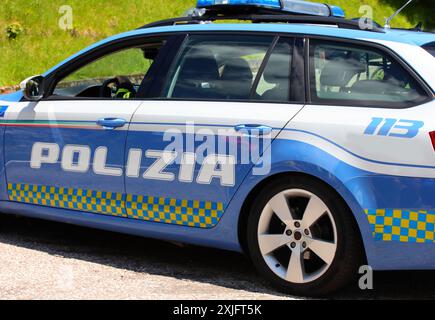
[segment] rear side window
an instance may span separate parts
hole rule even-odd
[[[339,104],[399,108],[415,105],[426,100],[427,95],[418,83],[403,66],[386,54],[374,49],[339,43],[331,43],[324,41],[311,41],[310,48],[311,98],[313,102],[332,104]]]
[[[186,42],[177,61],[172,65],[163,93],[163,97],[171,99],[240,100],[251,100],[253,88],[262,65],[274,39],[274,36],[228,35],[191,35]],[[275,87],[277,83],[262,83],[263,88],[259,93],[260,97],[267,91]]]

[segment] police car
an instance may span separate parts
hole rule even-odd
[[[279,290],[302,295],[324,295],[342,287],[355,278],[361,265],[370,265],[374,270],[435,269],[435,74],[434,59],[435,35],[419,30],[400,30],[346,19],[341,8],[321,4],[287,0],[200,0],[188,16],[158,22],[102,41],[80,52],[43,74],[23,81],[21,92],[0,96],[1,154],[0,210],[4,212],[172,241],[245,252],[262,275]],[[243,23],[214,23],[219,20],[239,20]]]

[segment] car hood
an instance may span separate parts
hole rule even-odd
[[[20,102],[23,97],[23,93],[20,91],[19,91],[12,93],[8,94],[0,95],[0,102]]]

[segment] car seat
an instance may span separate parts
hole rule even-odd
[[[247,61],[241,58],[233,58],[226,62],[221,78],[221,93],[228,99],[248,99],[250,96],[250,92],[252,87],[253,79],[253,73],[249,64]]]
[[[213,54],[210,50],[201,48],[202,49],[193,49],[182,64],[175,87],[171,96],[173,98],[216,98],[217,96],[215,87],[220,75],[216,60]]]

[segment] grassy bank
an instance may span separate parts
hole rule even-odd
[[[106,0],[3,0],[0,12],[0,86],[12,85],[31,75],[40,74],[55,64],[81,49],[99,40],[111,35],[136,28],[146,23],[175,16],[179,16],[187,9],[195,5],[196,0],[126,0],[122,1]],[[386,17],[392,14],[395,10],[380,0],[330,0],[331,3],[342,6],[346,11],[348,18],[361,16],[357,9],[363,4],[367,4],[373,7],[375,20],[382,23]],[[73,7],[73,23],[74,29],[70,31],[63,31],[58,24],[60,16],[59,8],[65,4]],[[408,27],[412,25],[405,17],[398,17],[395,21],[395,26]],[[11,35],[16,35],[16,39],[10,39]]]

